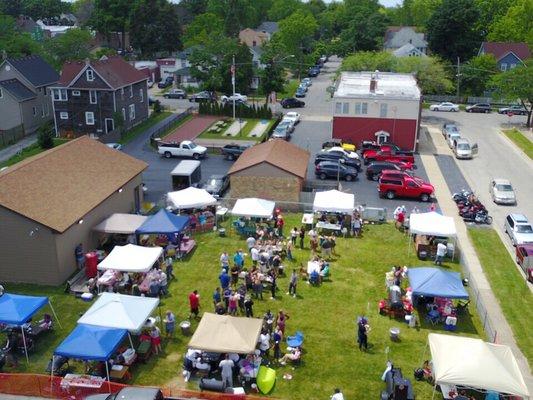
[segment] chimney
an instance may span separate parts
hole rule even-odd
[[[372,74],[370,82],[370,93],[375,93],[377,86],[377,82],[376,78],[374,74]]]

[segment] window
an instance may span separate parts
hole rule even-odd
[[[368,103],[364,102],[365,103],[355,103],[355,114],[358,115],[366,115],[367,113]]]
[[[46,111],[46,116],[49,116],[49,110],[50,112],[49,108],[49,104],[47,103],[45,103]]]
[[[76,90],[74,90],[73,92],[72,90],[72,95],[75,96],[80,96],[80,91]]]
[[[133,85],[130,85],[129,89],[130,93],[130,98],[133,98]]]
[[[141,103],[144,102],[144,93],[142,88],[140,89],[139,90],[140,101]]]
[[[385,118],[387,117],[388,105],[387,103],[381,103],[380,106],[380,116],[381,118]]]
[[[501,63],[500,67],[501,71],[506,71],[507,69],[507,63]]]
[[[94,113],[92,112],[85,112],[85,117],[86,125],[94,125],[95,123],[94,117]]]
[[[69,116],[68,117],[68,112],[60,112],[60,119],[63,120],[68,120]]]
[[[87,81],[94,81],[94,74],[93,70],[89,69],[87,69],[86,73],[86,77]]]
[[[135,118],[135,104],[131,104],[129,107],[129,118],[130,120],[134,120]]]
[[[45,97],[47,94],[47,87],[45,87],[47,86],[43,87]]]
[[[344,114],[348,114],[349,112],[349,103],[345,102],[346,103],[343,103],[342,109],[342,113]]]
[[[509,66],[509,69],[512,69],[516,67],[516,64],[515,63],[511,63]]]
[[[121,97],[123,100],[124,96],[124,88],[121,88]]]
[[[41,117],[44,118],[45,116],[45,106],[43,105],[41,109]]]
[[[122,108],[122,113],[123,121],[126,121],[126,113],[125,108]]]
[[[65,89],[54,89],[53,92],[53,100],[56,101],[67,101],[68,97],[67,96],[67,90]]]
[[[90,100],[90,104],[97,104],[97,92],[93,90],[90,90],[89,93]]]
[[[34,116],[38,115],[37,114],[37,110],[36,107],[32,107],[33,115]]]
[[[342,103],[338,102],[336,102],[335,105],[335,114],[341,114],[342,112]]]

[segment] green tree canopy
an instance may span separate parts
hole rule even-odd
[[[30,34],[23,32],[21,32],[17,29],[15,21],[11,16],[4,15],[0,15],[0,52],[4,51],[8,57],[20,57],[29,55],[42,53],[42,49],[40,44],[31,38]]]
[[[91,47],[90,43],[92,38],[91,34],[88,30],[82,29],[70,29],[63,34],[51,39],[48,39],[45,43],[45,48],[48,55],[58,70],[66,60],[82,60],[90,57],[91,55],[90,51]]]
[[[39,19],[48,18],[58,17],[64,11],[66,7],[61,0],[24,0],[23,4],[23,8],[24,14],[30,16],[35,20]]]
[[[429,20],[427,28],[428,44],[431,50],[446,60],[456,62],[458,57],[463,61],[468,60],[475,52],[479,47],[481,39],[481,35],[478,29],[479,11],[472,0],[443,0],[442,4],[438,7]]]
[[[212,13],[204,13],[196,16],[189,25],[186,26],[183,38],[184,47],[189,47],[197,45],[202,45],[207,43],[211,37],[217,37],[224,36],[224,24],[222,18]]]
[[[95,4],[95,0],[76,0],[72,6],[72,10],[74,14],[82,26],[86,25],[89,21],[92,15],[94,8]]]
[[[492,41],[526,42],[533,49],[533,1],[529,0],[515,0],[515,4],[508,8],[507,13],[494,21],[492,25],[489,28],[488,39]]]
[[[393,71],[397,63],[397,58],[389,52],[379,51],[381,52],[369,51],[362,51],[346,56],[343,61],[341,66],[341,70],[346,71],[373,71],[377,70],[382,71]]]
[[[298,10],[304,8],[300,0],[273,0],[270,10],[268,12],[268,16],[269,20],[276,21],[280,21],[288,17],[294,13]]]
[[[258,23],[258,16],[256,15],[252,0],[208,0],[207,12],[217,15],[223,20],[223,24],[226,34],[231,37],[236,37],[241,29],[248,27],[255,27]]]
[[[104,35],[108,35],[112,32],[118,32],[123,33],[121,37],[125,37],[125,32],[129,29],[130,16],[132,8],[131,0],[94,0],[94,8],[89,23],[90,26]],[[120,47],[125,48],[123,42]],[[156,10],[150,10],[150,13],[154,12]]]
[[[461,66],[461,86],[466,94],[477,96],[483,96],[484,92],[488,89],[488,85],[490,80],[493,75],[499,72],[499,71],[495,57],[491,54],[483,54],[472,58],[465,64]]]

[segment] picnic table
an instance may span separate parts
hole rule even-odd
[[[60,386],[64,388],[73,387],[89,388],[93,388],[97,389],[102,387],[103,383],[105,382],[105,378],[90,375],[86,375],[72,374],[69,373],[64,376],[60,382]]]
[[[318,221],[316,225],[317,228],[322,229],[332,230],[339,231],[341,230],[341,225],[337,224],[334,224],[322,221]]]

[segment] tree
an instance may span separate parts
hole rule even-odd
[[[66,60],[82,60],[90,57],[91,53],[90,54],[92,35],[88,30],[82,29],[69,29],[63,34],[52,39],[48,39],[45,43],[45,47],[46,51],[52,60],[54,65],[59,68]]]
[[[224,21],[224,29],[227,35],[231,37],[236,37],[242,28],[256,26],[257,21],[252,4],[252,0],[208,0],[207,12],[217,15]]]
[[[53,139],[54,135],[53,128],[51,123],[45,123],[38,128],[38,138],[37,136],[39,146],[44,150],[50,149],[54,147]]]
[[[16,26],[15,20],[10,16],[4,15],[0,15],[0,53],[4,51],[8,57],[12,57],[15,58],[29,55],[42,53],[42,49],[40,44],[31,38],[30,34],[23,32],[19,32]]]
[[[445,65],[436,57],[404,57],[398,59],[397,65],[395,69],[396,72],[405,73],[411,73],[415,75],[418,84],[421,89],[423,94],[445,94],[450,92],[453,88],[453,83],[445,69]]]
[[[120,38],[124,38],[125,34],[129,27],[130,15],[132,8],[131,0],[94,0],[94,8],[89,23],[90,26],[99,32],[107,36],[109,40],[110,33],[115,32],[121,33]],[[121,48],[125,48],[124,43],[121,43]],[[154,12],[156,10],[150,10],[150,13]]]
[[[275,43],[269,42],[264,47],[264,51],[261,60],[265,67],[264,69],[260,71],[260,87],[265,96],[266,102],[267,104],[269,101],[269,97],[272,92],[279,92],[283,90],[285,80],[284,77],[285,72],[284,65],[282,60],[287,57],[283,49],[275,46]]]
[[[394,70],[398,59],[392,54],[393,53],[381,51],[382,52],[362,51],[350,55],[344,58],[341,66],[341,70],[346,71],[373,71],[377,70],[382,71],[392,71]]]
[[[95,4],[95,0],[76,0],[72,6],[74,15],[75,15],[79,22],[82,26],[86,25],[89,21],[92,15],[94,8]]]
[[[518,66],[508,71],[496,75],[492,78],[491,83],[498,93],[504,98],[514,102],[517,101],[521,103],[528,113],[527,122],[527,127],[532,127],[533,96],[533,64],[530,60],[525,66]]]
[[[530,0],[516,0],[514,5],[507,10],[507,13],[500,18],[494,21],[492,25],[489,28],[488,39],[492,41],[526,42],[531,47],[533,47],[533,2]]]
[[[268,18],[273,21],[280,21],[288,17],[294,13],[298,10],[303,8],[302,3],[298,0],[273,0],[272,5],[268,13]]]
[[[443,0],[442,4],[438,7],[428,22],[427,32],[429,48],[435,53],[439,55],[443,58],[453,63],[457,61],[457,58],[464,61],[469,59],[479,47],[481,39],[481,35],[478,29],[479,12],[472,0]]]
[[[206,43],[210,40],[210,37],[219,37],[224,36],[224,24],[222,18],[212,13],[202,13],[204,14],[197,15],[185,29],[183,37],[183,42],[185,47],[191,47],[197,45],[202,45]]]
[[[49,18],[58,17],[62,13],[65,8],[61,0],[24,0],[23,7],[24,14],[29,16],[36,20],[45,18]]]
[[[0,14],[3,14],[8,15],[13,17],[17,17],[22,14],[24,13],[24,7],[23,0],[2,0],[0,3]]]
[[[510,6],[517,2],[515,0],[475,0],[476,5],[480,12],[479,24],[479,28],[486,37],[488,30],[495,21],[498,20],[506,14]]]
[[[465,93],[475,96],[483,96],[484,92],[489,88],[487,86],[492,76],[493,75],[499,72],[499,71],[495,57],[491,54],[484,54],[471,58],[466,64],[462,65],[460,71],[462,75],[461,80],[461,85]]]
[[[176,11],[172,4],[165,0],[137,0],[131,12],[130,35],[131,41],[133,46],[146,56],[152,56],[159,52],[164,52],[169,53],[182,47],[180,40],[181,32]]]

